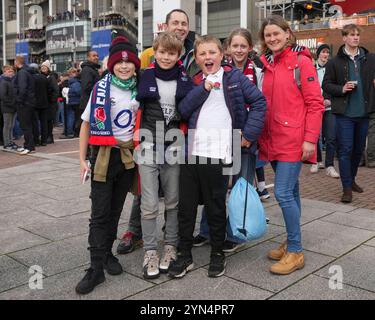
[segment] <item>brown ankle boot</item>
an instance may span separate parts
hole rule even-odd
[[[365,191],[357,184],[355,183],[357,182],[353,182],[352,187],[352,191],[355,192],[359,193],[363,193]]]
[[[343,194],[341,200],[341,202],[346,203],[351,203],[352,201],[352,189],[350,188],[344,188],[343,190]]]
[[[302,252],[298,253],[286,252],[286,253],[279,262],[271,266],[270,271],[275,274],[283,275],[287,275],[295,271],[295,270],[302,269],[304,266],[304,255]]]
[[[285,241],[276,249],[270,250],[267,255],[269,259],[279,261],[283,257],[286,252],[287,246],[287,241]]]

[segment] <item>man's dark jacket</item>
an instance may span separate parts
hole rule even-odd
[[[343,93],[343,88],[346,82],[350,81],[349,76],[349,66],[350,58],[344,51],[344,45],[340,47],[340,48],[336,57],[328,61],[326,65],[326,70],[322,86],[324,92],[331,96],[332,108],[332,113],[337,114],[344,114],[349,103],[350,92],[346,93]],[[361,73],[361,77],[365,106],[365,111],[367,114],[375,112],[375,92],[374,88],[375,66],[375,54],[369,53],[367,49],[361,47],[365,54],[359,59]]]
[[[87,61],[82,64],[82,69],[80,77],[81,77],[81,86],[82,90],[80,102],[80,109],[83,110],[85,109],[89,100],[91,92],[96,82],[100,79],[98,70],[101,66],[97,64],[89,61]]]
[[[35,99],[35,82],[33,78],[33,73],[32,69],[27,66],[23,66],[22,68],[18,70],[14,79],[14,84],[16,99],[17,104],[21,107],[33,108],[36,102]]]

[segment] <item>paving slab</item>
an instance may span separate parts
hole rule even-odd
[[[4,172],[10,175],[15,176],[23,176],[31,174],[46,172],[50,172],[57,171],[59,168],[52,164],[51,165],[49,161],[43,161],[38,163],[38,165],[24,165],[12,168],[4,169]]]
[[[321,201],[308,199],[303,199],[301,200],[302,206],[307,206],[315,208],[319,208],[333,212],[335,211],[344,212],[348,212],[352,211],[356,209],[356,207],[351,206],[347,205]]]
[[[4,185],[6,184],[1,183],[0,186],[0,199],[17,196],[27,193],[27,192],[25,189],[14,186]]]
[[[365,243],[366,245],[375,247],[375,238],[374,238],[369,241]]]
[[[64,272],[72,269],[80,267],[89,263],[88,241],[86,235],[60,241],[54,242],[44,245],[37,246],[33,248],[17,252],[9,255],[22,263],[28,266],[38,265],[42,268],[45,275],[49,276]]]
[[[351,212],[347,213],[336,212],[331,215],[325,217],[320,220],[341,225],[369,230],[371,231],[375,231],[375,211],[364,209],[359,209]]]
[[[53,200],[50,204],[44,205],[37,206],[37,210],[41,212],[49,215],[55,217],[64,217],[86,212],[91,210],[91,200],[86,197],[84,198],[76,199],[72,200],[62,201]]]
[[[31,290],[27,285],[0,294],[0,300],[120,300],[152,287],[151,283],[142,280],[126,273],[124,273],[118,276],[111,276],[106,274],[106,281],[95,288],[93,292],[85,296],[81,296],[75,293],[75,288],[77,284],[83,277],[85,273],[84,271],[85,267],[77,269],[54,276],[43,279],[43,290]]]
[[[40,195],[30,193],[26,193],[18,196],[17,196],[2,198],[1,199],[0,213],[17,210],[21,209],[26,207],[29,208],[39,207],[40,205],[49,204],[54,200]]]
[[[375,300],[375,293],[370,292],[344,284],[342,289],[338,290],[330,289],[329,284],[329,280],[315,275],[310,275],[304,279],[271,298],[271,300]]]
[[[5,227],[23,227],[32,224],[40,224],[49,225],[55,221],[55,219],[48,216],[39,212],[26,208],[22,209],[14,210],[4,213],[0,214],[0,226]],[[46,238],[50,239],[49,237]]]
[[[88,234],[89,230],[89,224],[90,212],[86,212],[84,213],[75,215],[62,218],[50,218],[50,220],[43,221],[39,221],[25,225],[23,229],[51,240],[56,241],[74,237],[79,235]],[[1,215],[0,217],[0,223],[1,221]]]
[[[84,185],[80,184],[81,185],[76,185],[68,187],[64,187],[64,188],[52,186],[48,190],[34,191],[34,193],[48,197],[55,200],[65,201],[66,200],[73,200],[79,198],[88,198],[90,193],[90,187],[89,183]]]
[[[227,260],[227,267],[226,276],[246,283],[262,289],[274,292],[278,292],[293,284],[314,271],[326,265],[334,259],[326,256],[311,252],[305,250],[305,266],[303,269],[286,276],[280,276],[271,274],[269,270],[270,267],[274,262],[270,260],[266,257],[268,251],[275,248],[275,243],[269,241],[243,251],[231,256]]]
[[[368,246],[360,246],[360,247],[345,255],[330,265],[319,271],[315,273],[322,277],[329,277],[329,270],[333,265],[342,267],[343,277],[343,283],[351,285],[360,288],[375,292],[375,273],[373,272],[375,269],[375,248]]]
[[[28,183],[36,181],[52,180],[55,179],[57,170],[54,172],[42,172],[18,176],[14,176],[14,175],[2,178],[0,178],[0,183],[3,183],[7,185],[22,185]]]
[[[123,255],[118,255],[117,257],[124,268],[128,272],[133,275],[138,277],[143,278],[143,264],[144,252],[143,247],[129,254]],[[197,248],[193,248],[192,252],[194,264],[194,269],[196,269],[206,265],[209,263],[210,250],[210,246],[205,246]],[[147,280],[149,281],[158,284],[162,283],[166,281],[170,280],[166,274],[161,274],[160,278],[151,280]],[[158,251],[159,256],[162,256],[163,252],[163,245],[159,240]],[[118,247],[116,242],[114,248]]]
[[[302,206],[301,223],[301,225],[303,225],[320,218],[328,215],[334,212],[334,210],[327,210],[320,208],[315,208],[308,206]],[[271,221],[271,223],[277,225],[286,227],[285,226],[285,224],[282,211],[280,207],[278,206],[274,206],[266,210],[266,214],[267,216]]]
[[[258,300],[265,299],[271,295],[271,292],[250,286],[225,276],[218,278],[208,278],[206,270],[200,269],[188,273],[183,279],[174,279],[129,298],[129,300]]]
[[[10,228],[10,227],[6,228],[2,227],[0,230],[0,244],[1,242],[0,251],[0,255],[14,252],[22,250],[50,242],[50,241],[46,239],[19,228],[14,227]]]
[[[67,175],[62,177],[58,176],[52,178],[54,179],[47,179],[46,182],[54,186],[59,187],[71,187],[81,185],[79,173],[77,170],[74,176],[67,176]],[[89,183],[85,183],[88,185],[89,185]]]
[[[323,254],[334,257],[339,257],[349,251],[360,245],[375,236],[375,232],[336,224],[329,222],[317,220],[302,227],[302,245],[304,249]],[[279,237],[274,240],[281,243],[286,239],[282,237]]]
[[[4,256],[0,256],[0,292],[2,292],[18,286],[29,282],[28,281],[30,276],[28,272],[28,268],[7,256],[3,255]]]

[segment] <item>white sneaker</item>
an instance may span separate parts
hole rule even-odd
[[[24,149],[18,153],[21,155],[26,155],[32,152],[30,151],[32,150],[26,149]]]
[[[326,175],[333,178],[340,178],[340,176],[338,172],[337,172],[333,166],[331,166],[327,168],[326,171]]]
[[[322,162],[318,162],[318,168],[320,169],[324,169],[325,167],[325,166]]]
[[[176,247],[169,245],[165,245],[164,248],[164,254],[161,260],[159,268],[161,273],[167,273],[169,269],[169,267],[172,261],[176,261],[177,259],[177,252]]]
[[[159,277],[160,276],[159,269],[159,258],[156,250],[147,250],[144,257],[143,268],[143,275],[145,279],[155,279]]]
[[[317,173],[318,173],[319,167],[318,169],[318,164],[313,164],[310,169],[310,173],[314,174]]]

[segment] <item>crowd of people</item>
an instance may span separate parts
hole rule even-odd
[[[98,19],[94,20],[94,27],[102,27],[110,25],[120,26],[124,26],[127,25],[127,19],[121,16],[114,16],[112,17],[106,17],[102,19]]]
[[[17,38],[18,40],[33,39],[45,39],[43,38],[47,35],[46,34],[45,30],[26,30],[22,33],[17,34]]]
[[[196,38],[194,43],[189,36],[189,18],[183,10],[175,9],[166,16],[167,32],[157,35],[152,48],[144,50],[139,60],[136,48],[123,36],[114,37],[110,48],[106,71],[99,74],[98,54],[91,50],[80,70],[72,68],[57,81],[49,71],[47,61],[40,66],[25,66],[21,56],[16,59],[17,76],[11,66],[5,66],[0,86],[4,119],[4,149],[11,148],[23,154],[32,153],[36,142],[48,143],[50,114],[47,110],[56,110],[55,103],[64,110],[59,117],[65,119],[64,138],[80,137],[80,171],[82,182],[91,174],[91,215],[88,238],[91,264],[84,277],[76,286],[76,293],[87,294],[106,279],[104,271],[111,275],[120,275],[124,270],[113,252],[119,221],[128,191],[135,194],[128,226],[117,248],[117,253],[126,254],[143,245],[144,259],[139,262],[145,279],[156,279],[164,272],[172,278],[181,278],[194,267],[192,248],[210,243],[211,247],[208,277],[220,277],[225,273],[226,263],[225,253],[237,251],[245,243],[231,234],[230,222],[227,218],[226,199],[229,187],[229,176],[222,173],[238,159],[241,169],[233,175],[233,186],[240,177],[256,187],[260,198],[265,201],[269,196],[265,181],[264,166],[270,163],[275,174],[274,191],[285,221],[287,238],[281,245],[267,253],[268,258],[275,261],[270,267],[271,274],[287,275],[305,266],[300,221],[302,212],[299,188],[299,177],[303,163],[311,164],[311,174],[325,166],[327,177],[341,179],[343,191],[341,201],[350,204],[354,192],[364,192],[356,178],[359,165],[364,153],[367,136],[369,150],[374,150],[375,78],[375,56],[360,46],[360,28],[352,24],[342,29],[343,43],[335,57],[328,44],[322,44],[317,50],[317,57],[313,58],[308,49],[298,45],[288,23],[280,16],[270,16],[263,21],[259,34],[262,51],[260,57],[254,54],[252,36],[246,28],[233,30],[226,41],[225,51],[219,39],[209,35]],[[160,198],[164,201],[164,247],[159,251],[157,222]],[[24,148],[12,143],[12,127],[17,112],[25,139]],[[198,205],[203,205],[199,234],[194,236]],[[239,150],[235,149],[234,132],[240,132]],[[368,164],[375,168],[374,153]],[[338,160],[339,173],[334,167],[335,156]],[[326,151],[324,165],[322,158],[323,145]]]
[[[56,21],[60,21],[73,20],[74,13],[71,11],[66,11],[62,12],[59,12],[52,16],[47,16],[47,21],[48,23],[52,23]],[[90,10],[77,10],[76,13],[77,18],[88,19],[90,18]]]

